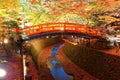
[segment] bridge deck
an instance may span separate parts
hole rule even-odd
[[[56,33],[56,36],[59,32],[59,35],[63,34],[72,35],[70,34],[83,36],[94,37],[95,38],[102,37],[100,36],[106,33],[102,33],[98,30],[88,26],[89,25],[84,24],[86,25],[77,24],[73,23],[49,23],[45,24],[41,24],[33,26],[27,26],[24,28],[20,29],[16,29],[16,32],[24,32],[25,35],[29,37],[37,35],[35,36],[38,37],[38,35],[42,36],[40,35],[48,36],[46,35],[51,36],[48,34],[54,34],[55,35]]]

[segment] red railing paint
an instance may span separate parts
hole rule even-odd
[[[80,32],[94,35],[99,36],[101,36],[100,32],[98,32],[100,31],[89,27],[88,25],[84,24],[84,25],[72,23],[48,23],[44,24],[41,24],[33,26],[25,26],[25,28],[19,29],[17,27],[16,32],[25,32],[27,36],[29,36],[42,33],[51,32],[59,32],[57,31],[61,32],[59,31],[63,32],[65,31],[68,32]]]

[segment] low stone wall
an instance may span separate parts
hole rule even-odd
[[[31,47],[30,51],[31,50],[30,52],[32,57],[32,59],[33,61],[37,70],[38,70],[38,76],[39,74],[38,61],[37,63],[38,59],[38,56],[42,50],[46,47],[61,41],[63,40],[60,38],[48,38],[46,39],[38,39],[32,40],[30,41]]]
[[[102,52],[96,50],[81,46],[80,48],[80,46],[76,46],[68,43],[65,43],[64,50],[64,52],[69,59],[71,59],[73,62],[84,70],[88,72],[90,74],[101,80],[119,80],[120,78],[120,57],[108,54],[106,54]]]
[[[49,38],[45,39],[37,39],[30,41],[31,47],[31,53],[36,62],[38,55],[38,53],[39,55],[43,48],[44,49],[46,47],[56,43],[62,40],[61,38]]]

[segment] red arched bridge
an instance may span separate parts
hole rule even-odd
[[[24,32],[25,35],[29,37],[29,39],[31,39],[35,38],[48,36],[61,35],[69,36],[70,35],[74,35],[79,37],[92,38],[100,38],[102,34],[101,35],[100,31],[91,27],[91,29],[88,25],[84,25],[72,23],[48,23],[44,24],[41,24],[33,26],[25,26],[25,28],[17,29],[16,28],[16,32]]]

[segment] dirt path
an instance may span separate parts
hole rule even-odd
[[[113,55],[120,56],[120,49],[117,53],[116,50],[116,48],[112,48],[114,49],[104,50],[99,50],[106,53],[106,54],[110,54]]]
[[[5,80],[23,80],[23,73],[22,64],[21,57],[17,55],[13,56],[9,59],[9,60],[7,64],[7,75]]]

